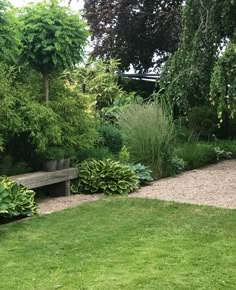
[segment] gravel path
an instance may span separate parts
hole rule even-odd
[[[78,194],[65,197],[67,196],[61,197],[49,197],[36,200],[39,206],[39,214],[49,214],[53,212],[59,211],[70,207],[74,207],[79,205],[83,203],[95,201],[103,197],[103,195],[101,194],[86,195],[82,194]]]
[[[236,207],[236,160],[229,160],[231,161],[226,161],[200,169],[186,172],[175,177],[163,179],[155,182],[151,185],[143,188],[134,193],[130,194],[131,197],[139,197],[172,201],[202,205],[207,205],[235,209]]]
[[[131,197],[136,197],[156,199],[203,205],[207,205],[235,209],[236,207],[236,160],[229,160],[231,161],[226,161],[200,169],[186,172],[178,176],[164,179],[154,182],[150,185],[142,188],[136,192],[129,195]],[[50,197],[37,200],[40,208],[40,214],[47,214],[65,209],[65,208],[74,207],[86,202],[96,201],[104,196],[101,194],[87,195],[79,194],[66,197]]]

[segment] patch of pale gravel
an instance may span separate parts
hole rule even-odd
[[[134,193],[130,194],[130,197],[136,197],[156,199],[201,205],[207,205],[226,208],[235,209],[236,207],[236,160],[229,160],[213,165],[204,168],[186,172],[178,176],[164,179],[154,182],[150,185],[142,188]]]
[[[67,196],[59,197],[50,197],[38,199],[37,202],[39,206],[39,214],[48,214],[68,208],[77,206],[83,203],[89,202],[96,201],[102,198],[104,196],[101,194],[96,194],[90,195],[78,194],[76,195]]]

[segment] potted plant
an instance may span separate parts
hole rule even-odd
[[[63,168],[64,156],[64,152],[60,147],[52,146],[51,146],[43,153],[43,157],[45,161],[44,164],[44,170],[49,172],[58,170]]]
[[[63,148],[58,147],[57,150],[57,170],[62,170],[64,167],[64,152]]]
[[[64,156],[64,164],[63,168],[66,169],[68,169],[70,166],[70,162],[72,155],[73,157],[73,152],[72,148],[68,147],[65,147]]]

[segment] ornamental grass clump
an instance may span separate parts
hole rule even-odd
[[[156,101],[148,104],[136,104],[132,105],[121,113],[119,117],[119,125],[124,138],[124,142],[130,153],[131,162],[132,161],[136,163],[141,163],[147,166],[152,170],[153,176],[156,179],[167,176],[171,174],[171,170],[170,166],[173,155],[173,151],[175,139],[175,129],[171,111],[167,106]]]
[[[76,193],[80,192],[89,193],[96,193],[100,192],[108,195],[119,194],[124,195],[129,193],[133,191],[139,187],[139,180],[137,176],[134,171],[130,169],[127,165],[121,163],[110,159],[104,160],[87,160],[83,162],[78,166],[79,172],[79,179],[72,186],[72,192]]]

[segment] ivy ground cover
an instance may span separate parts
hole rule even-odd
[[[235,229],[236,221],[236,210],[230,210],[157,201],[122,197],[123,198],[109,198],[53,214],[35,218],[21,222],[0,226],[0,289],[28,290],[37,289],[69,289],[169,289],[235,289],[236,285],[236,233]]]

